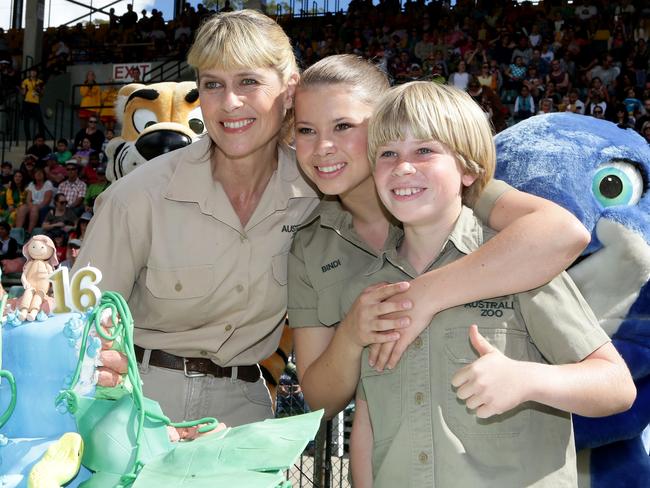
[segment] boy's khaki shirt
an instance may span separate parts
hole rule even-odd
[[[331,326],[338,324],[342,318],[340,314],[340,297],[344,285],[367,268],[376,259],[377,253],[355,233],[350,213],[343,209],[337,198],[325,197],[297,232],[289,257],[289,300],[288,309],[290,326],[294,328],[308,327]],[[485,188],[475,206],[474,210],[484,222],[488,221],[489,216],[498,198],[512,188],[504,182],[492,179]],[[395,245],[402,231],[391,225],[387,240],[383,247],[388,248]]]
[[[468,339],[469,326],[475,323],[484,337],[507,356],[516,360],[561,364],[579,362],[609,340],[567,273],[563,273],[548,284],[528,292],[470,303],[438,313],[424,332],[413,342],[395,369],[378,373],[368,367],[367,349],[363,356],[359,395],[367,400],[374,437],[373,452],[374,487],[465,487],[484,486],[517,487],[531,486],[552,488],[577,486],[575,451],[570,414],[532,402],[523,404],[511,411],[489,419],[479,419],[456,396],[450,380],[457,371],[478,358]],[[407,262],[393,249],[387,251],[364,273],[345,287],[342,303],[344,313],[349,308],[360,291],[376,282],[410,279],[418,275]],[[443,266],[477,249],[494,232],[480,225],[469,209],[464,208],[442,252],[427,270]]]
[[[75,267],[92,264],[104,273],[99,289],[120,292],[127,300],[135,322],[135,343],[143,348],[164,350],[180,356],[209,358],[221,366],[252,365],[276,351],[285,316],[287,295],[287,256],[295,230],[318,204],[316,192],[300,176],[292,149],[282,147],[278,154],[278,164],[256,209],[247,225],[243,229],[222,186],[212,178],[210,159],[210,139],[205,136],[188,147],[174,151],[148,162],[108,188],[96,201],[94,214]]]

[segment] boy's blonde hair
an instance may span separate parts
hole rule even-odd
[[[247,9],[230,12],[215,15],[206,20],[199,29],[188,55],[187,62],[199,73],[201,69],[222,69],[228,71],[244,68],[271,68],[276,70],[283,82],[287,82],[292,74],[299,72],[289,38],[280,26],[273,20],[257,11]]]
[[[349,54],[343,54],[329,56],[319,61],[303,72],[297,89],[303,89],[320,85],[327,85],[344,84],[350,86],[366,105],[374,106],[378,98],[389,89],[390,83],[385,73],[376,65],[370,61],[358,56]]]
[[[496,157],[491,128],[485,113],[466,92],[450,86],[424,81],[407,83],[391,89],[380,101],[369,123],[368,146],[369,159],[374,169],[378,148],[392,141],[404,140],[409,132],[417,139],[426,140],[435,140],[443,144],[453,153],[464,172],[477,176],[476,181],[469,187],[463,189],[463,203],[472,205],[493,175],[496,161]]]

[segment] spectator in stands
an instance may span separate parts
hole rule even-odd
[[[594,90],[598,92],[598,93],[602,99],[609,103],[609,93],[606,88],[601,79],[596,76],[590,80],[589,85],[590,90]]]
[[[551,70],[546,77],[546,84],[553,83],[556,89],[560,95],[567,94],[571,87],[570,79],[568,73],[564,70],[563,70],[561,65],[560,60],[556,59],[551,62]]]
[[[81,98],[80,103],[80,108],[78,112],[78,117],[83,131],[88,126],[88,122],[90,118],[96,119],[101,105],[101,89],[97,83],[94,71],[90,70],[87,71],[85,79],[83,83],[79,88]]]
[[[0,221],[0,260],[10,259],[14,259],[20,256],[22,251],[18,243],[10,234],[11,227],[7,221]]]
[[[481,85],[476,77],[471,76],[467,91],[474,101],[479,104],[487,115],[495,132],[498,133],[506,128],[506,115],[508,111],[501,101],[498,95],[490,88]]]
[[[67,174],[66,170],[64,166],[58,163],[56,153],[53,153],[48,156],[46,165],[44,169],[46,174],[46,178],[50,181],[56,186],[57,186],[66,178]]]
[[[515,121],[520,121],[528,118],[535,114],[535,102],[533,98],[527,85],[523,85],[520,91],[520,94],[516,97],[514,107],[514,112],[513,116]]]
[[[86,183],[86,185],[90,185],[98,181],[98,177],[97,170],[100,165],[100,154],[96,152],[92,152],[89,156],[87,165],[83,166],[80,177],[80,179]]]
[[[37,166],[37,159],[35,155],[27,154],[24,158],[19,169],[25,177],[25,185],[29,184],[34,178],[34,172]]]
[[[133,29],[136,25],[138,18],[137,14],[133,10],[133,4],[127,4],[127,11],[120,18],[119,24],[122,29],[126,30]]]
[[[578,90],[574,88],[569,91],[569,104],[566,109],[568,111],[579,114],[584,114],[585,110],[585,105],[580,99]]]
[[[76,160],[79,165],[83,168],[88,164],[91,154],[95,154],[99,155],[100,154],[91,147],[91,142],[89,137],[84,137],[82,140],[81,148],[76,151],[72,158],[72,159]]]
[[[77,225],[74,230],[69,233],[69,238],[78,240],[82,242],[84,240],[87,228],[89,223],[93,217],[93,213],[86,211],[81,214],[81,215],[77,221]]]
[[[27,149],[27,154],[31,154],[35,155],[38,159],[38,161],[44,163],[47,157],[52,153],[52,149],[45,143],[45,139],[44,135],[39,133],[40,134],[36,134],[33,144]]]
[[[38,127],[39,134],[45,134],[46,130],[40,106],[40,102],[44,89],[44,81],[38,78],[38,73],[37,69],[33,68],[29,70],[29,76],[21,82],[21,92],[23,96],[23,114],[25,136],[27,140],[31,140],[31,122],[35,123]]]
[[[42,226],[46,233],[52,237],[50,233],[55,230],[59,230],[64,232],[66,236],[71,231],[76,228],[78,216],[67,206],[68,202],[65,195],[62,193],[57,193],[54,199],[54,207],[50,209],[44,219]]]
[[[105,166],[99,166],[97,169],[97,181],[94,183],[87,186],[86,194],[84,200],[85,210],[89,212],[93,212],[94,203],[96,199],[101,193],[107,189],[110,183],[106,178],[106,171]]]
[[[546,98],[544,98],[540,100],[539,111],[536,113],[539,115],[547,114],[553,112],[554,110],[554,104],[552,99]]]
[[[591,115],[596,118],[601,119],[605,119],[605,110],[599,106],[594,106]]]
[[[629,114],[625,105],[621,103],[616,106],[615,115],[613,122],[616,123],[619,128],[625,129],[634,127],[634,120]]]
[[[523,85],[527,87],[530,95],[535,99],[539,99],[542,95],[544,89],[543,80],[538,74],[536,65],[531,65],[528,69],[526,77],[523,81]]]
[[[100,120],[106,130],[107,135],[109,131],[113,132],[116,122],[115,105],[117,101],[119,87],[111,84],[105,87],[101,92],[101,107],[99,115]],[[109,83],[114,83],[113,78],[109,79]]]
[[[458,63],[456,71],[451,74],[448,81],[448,84],[457,88],[461,90],[466,91],[468,86],[470,76],[466,69],[466,63],[463,59]]]
[[[629,86],[626,91],[626,97],[623,101],[629,116],[635,119],[639,114],[643,113],[644,109],[642,102],[636,97],[636,92],[635,87]]]
[[[504,88],[518,92],[526,78],[527,73],[527,69],[522,56],[517,56],[511,64],[505,69],[505,84]]]
[[[85,209],[84,202],[87,186],[79,177],[79,166],[74,158],[66,163],[67,179],[60,184],[58,188],[59,192],[64,194],[69,206],[76,215],[81,215]]]
[[[7,207],[3,211],[3,219],[13,225],[15,225],[17,209],[26,203],[27,198],[26,187],[27,185],[24,174],[20,171],[15,171],[11,182],[6,190],[6,197],[5,199]]]
[[[68,147],[68,142],[65,138],[61,138],[57,140],[56,149],[55,156],[56,154],[56,159],[59,164],[64,165],[68,160],[72,158],[72,153]]]
[[[614,89],[614,81],[618,76],[620,72],[619,68],[613,65],[613,59],[611,55],[607,54],[602,57],[602,61],[588,72],[588,79],[592,80],[595,78],[599,78],[607,91],[611,94]]]
[[[594,111],[596,107],[601,109],[600,113],[604,115],[607,109],[608,105],[607,101],[602,98],[601,93],[597,88],[592,88],[589,93],[589,96],[586,101],[585,106],[585,115],[595,115]]]
[[[38,226],[46,214],[49,210],[54,191],[54,187],[50,181],[46,179],[44,169],[38,168],[34,172],[34,179],[27,187],[27,198],[25,204],[21,206],[17,209],[16,222],[15,227],[20,228],[26,228],[27,233],[31,235],[34,228]]]
[[[96,116],[93,116],[88,119],[88,125],[86,128],[82,128],[75,136],[74,141],[74,149],[77,150],[82,149],[82,143],[84,138],[88,138],[90,142],[90,147],[98,152],[101,150],[105,137],[103,132],[97,128],[98,120]]]
[[[68,239],[66,247],[66,259],[60,262],[60,266],[64,266],[70,269],[72,268],[74,264],[79,253],[80,248],[82,244],[82,241],[78,239]]]
[[[555,85],[552,81],[545,84],[544,97],[545,98],[552,100],[553,105],[557,105],[561,102],[562,96],[558,91],[556,91]]]
[[[477,75],[478,82],[482,85],[491,88],[495,93],[498,92],[499,81],[498,76],[495,72],[490,72],[490,66],[488,60],[482,63],[480,71]]]
[[[5,188],[10,184],[13,177],[13,167],[12,163],[8,161],[4,161],[0,166],[0,183],[4,188],[0,189],[0,191],[4,191]]]

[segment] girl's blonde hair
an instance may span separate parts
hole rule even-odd
[[[320,85],[329,85],[342,84],[349,85],[366,105],[374,106],[378,98],[389,89],[390,85],[386,74],[376,65],[370,61],[358,56],[349,54],[343,54],[329,56],[319,61],[303,72],[298,88],[302,89]]]
[[[463,203],[472,205],[493,175],[496,161],[496,157],[491,128],[485,113],[466,92],[450,86],[423,81],[401,85],[390,90],[380,101],[369,123],[368,152],[373,169],[379,147],[393,141],[404,140],[409,132],[415,139],[428,140],[435,140],[445,145],[455,156],[464,172],[478,177],[473,184],[463,190]]]
[[[284,31],[274,20],[254,10],[243,10],[217,14],[206,20],[199,29],[188,55],[187,61],[198,73],[202,69],[210,69],[214,68],[230,71],[243,68],[271,68],[277,71],[283,82],[287,82],[292,75],[299,72],[289,38]]]

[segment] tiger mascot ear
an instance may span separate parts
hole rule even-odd
[[[199,103],[198,90],[195,82],[164,82],[147,85],[135,83],[123,86],[118,93],[116,105],[116,114],[122,128],[120,136],[113,139],[107,144],[106,153],[108,161],[106,174],[109,181],[114,181],[124,176],[137,167],[160,155],[190,144],[201,134],[206,131]]]

